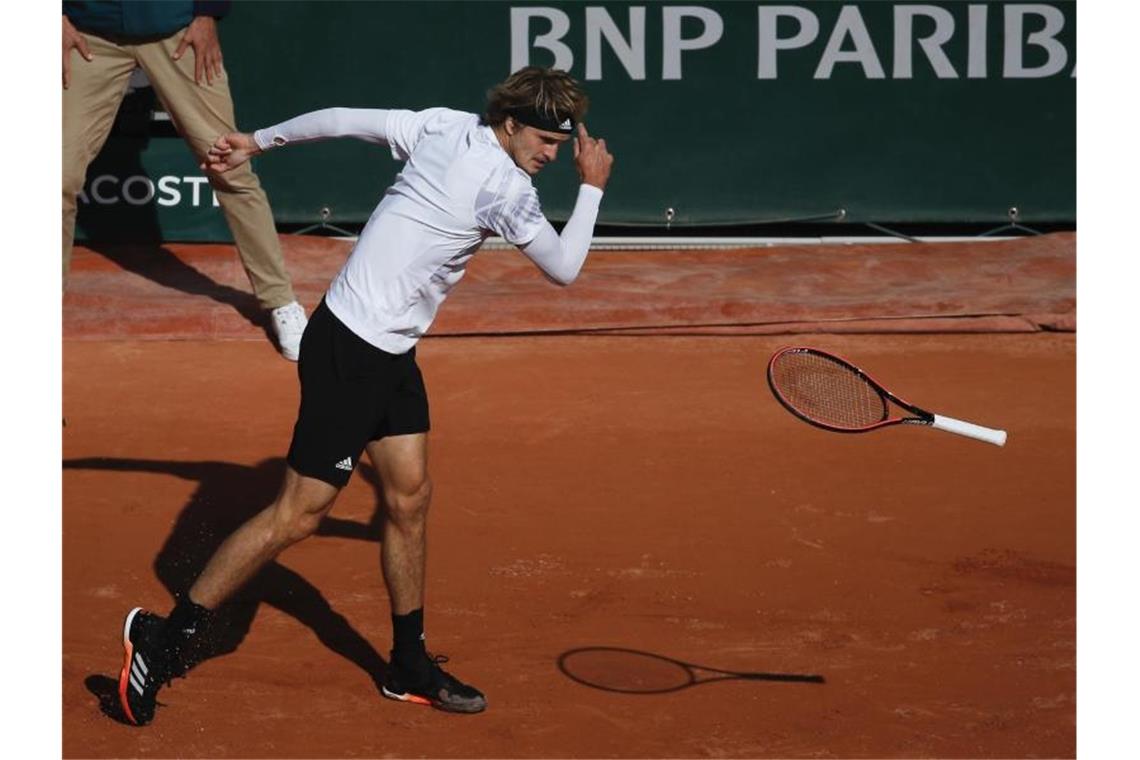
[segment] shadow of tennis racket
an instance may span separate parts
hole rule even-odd
[[[822,684],[826,680],[820,675],[756,672],[735,672],[699,665],[652,653],[616,647],[583,647],[564,652],[558,659],[559,670],[571,680],[596,689],[627,694],[655,694],[677,691],[695,685],[717,681],[736,680],[813,683]]]

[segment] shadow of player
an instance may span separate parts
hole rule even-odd
[[[173,597],[189,589],[219,545],[239,526],[270,503],[277,493],[284,476],[285,460],[270,457],[253,467],[217,461],[175,461],[111,458],[82,458],[63,461],[63,469],[162,473],[199,483],[153,562],[154,572]],[[268,604],[307,626],[327,648],[361,668],[379,689],[387,662],[341,613],[336,612],[317,588],[295,571],[273,560],[218,609],[215,621],[199,638],[189,660],[192,667],[206,660],[235,651],[246,636],[261,604]],[[316,534],[379,542],[385,511],[378,507],[369,523],[331,518],[323,520]],[[117,680],[103,675],[91,675],[84,681],[89,691],[99,699],[103,713],[116,720],[124,720],[117,699]],[[382,499],[378,476],[370,467],[357,468]]]

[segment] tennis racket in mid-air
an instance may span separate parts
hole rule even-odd
[[[770,360],[767,371],[768,383],[777,400],[794,415],[813,425],[830,431],[859,433],[899,424],[923,425],[1001,446],[1006,443],[1007,433],[1003,430],[993,429],[926,411],[900,398],[886,389],[860,368],[842,358],[818,349],[807,347],[786,347],[777,352]],[[892,415],[891,403],[911,416]]]

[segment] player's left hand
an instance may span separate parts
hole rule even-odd
[[[219,137],[209,150],[205,160],[199,165],[202,169],[218,173],[226,172],[244,163],[262,152],[251,134],[234,132]]]
[[[584,123],[579,122],[577,129],[577,134],[574,140],[574,158],[581,180],[585,184],[589,184],[604,190],[612,169],[614,158],[607,148],[605,138],[597,139],[589,135]]]
[[[175,61],[180,60],[187,47],[193,47],[195,62],[195,82],[200,85],[204,76],[207,85],[211,85],[214,79],[219,79],[223,76],[221,47],[218,39],[215,18],[208,16],[197,16],[191,22],[172,56]]]

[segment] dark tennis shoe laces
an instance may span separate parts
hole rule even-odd
[[[431,706],[444,711],[463,713],[477,713],[486,709],[486,699],[479,690],[460,681],[438,666],[448,661],[446,656],[434,656],[427,654],[422,668],[412,669],[398,663],[395,657],[391,658],[381,691],[386,698]]]
[[[140,608],[134,608],[125,617],[123,632],[124,662],[120,675],[118,691],[121,705],[128,720],[135,725],[146,725],[153,719],[157,702],[157,694],[162,685],[169,685],[171,679],[182,675],[184,671],[176,666],[177,659],[165,650],[161,637],[165,619]]]

